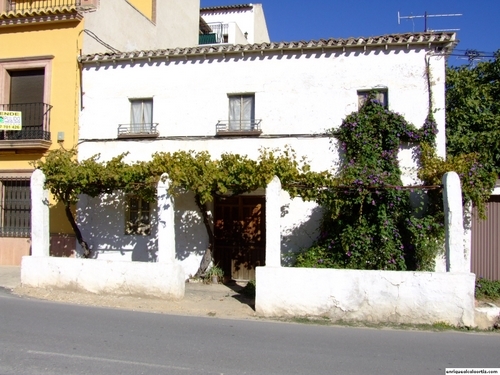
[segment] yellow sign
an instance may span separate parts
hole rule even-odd
[[[7,130],[5,131],[14,130],[21,130],[22,128],[22,112],[18,111],[0,111],[0,130]]]

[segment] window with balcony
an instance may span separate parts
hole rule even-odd
[[[0,237],[29,237],[31,230],[31,206],[30,183],[29,178],[5,177],[0,176]]]
[[[49,148],[51,143],[50,122],[50,112],[52,107],[49,103],[50,97],[51,62],[51,58],[30,58],[19,61],[11,60],[0,60],[0,87],[4,88],[0,93],[0,111],[20,113],[21,123],[20,130],[13,130],[5,127],[0,132],[0,149],[33,149],[39,151],[44,151]]]
[[[388,108],[388,90],[385,88],[382,89],[376,88],[368,90],[358,90],[357,95],[358,93],[358,108],[361,108],[362,106],[370,96],[371,95],[380,103],[386,108]]]
[[[229,24],[225,24],[220,22],[213,23],[204,23],[202,28],[200,28],[202,33],[199,36],[199,45],[208,44],[219,44],[228,43]]]
[[[217,123],[216,130],[217,134],[221,135],[225,134],[230,135],[252,134],[257,135],[261,133],[260,124],[261,120],[255,119],[255,94],[228,94],[229,102],[229,112],[227,121],[221,120]]]
[[[136,196],[127,196],[126,215],[126,221],[125,234],[130,235],[149,235],[151,228],[150,218],[151,220],[150,209],[150,203]]]
[[[130,99],[131,107],[130,120],[130,124],[120,124],[118,130],[118,137],[156,137],[159,135],[157,129],[157,123],[153,123],[153,98],[141,98],[139,99]]]

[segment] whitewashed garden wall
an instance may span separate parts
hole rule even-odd
[[[280,266],[280,254],[277,247],[272,245],[266,249],[266,266],[256,268],[256,314],[270,317],[283,316],[294,316],[327,317],[335,321],[390,322],[395,323],[428,324],[443,322],[458,326],[475,326],[474,298],[475,282],[475,275],[470,272],[469,255],[464,247],[463,238],[463,219],[460,181],[456,173],[450,172],[443,177],[446,225],[446,272],[378,271],[334,269],[292,268]],[[271,218],[277,215],[277,205],[280,187],[277,178],[268,188],[269,211],[267,215]],[[276,228],[268,229],[269,243],[274,245],[278,238]]]
[[[183,268],[175,260],[175,247],[173,199],[168,193],[168,184],[161,182],[158,185],[157,231],[158,235],[158,262],[135,262],[119,260],[111,260],[49,257],[49,224],[48,193],[43,186],[45,179],[42,171],[36,170],[33,174],[31,185],[32,197],[32,255],[23,257],[21,267],[21,283],[26,286],[42,288],[47,287],[85,291],[98,294],[105,294],[149,296],[171,299],[180,299],[184,297],[185,285],[185,276]]]
[[[453,171],[443,178],[444,190],[446,226],[446,272],[373,271],[281,267],[280,225],[281,205],[280,201],[281,187],[279,179],[275,177],[266,190],[266,212],[267,230],[266,267],[257,267],[256,302],[256,314],[269,317],[282,316],[325,316],[337,321],[391,322],[398,323],[427,323],[443,322],[459,326],[475,326],[474,297],[475,275],[470,273],[469,255],[464,248],[460,181]],[[159,249],[157,262],[133,262],[129,261],[48,257],[48,250],[48,209],[47,192],[43,190],[44,177],[42,171],[35,171],[32,180],[32,194],[33,216],[32,241],[40,246],[33,247],[33,255],[22,259],[21,280],[23,285],[35,287],[48,287],[83,290],[95,293],[143,295],[174,299],[183,298],[185,285],[183,269],[175,258],[175,230],[174,201],[167,191],[169,186],[161,181],[158,186],[157,225]]]

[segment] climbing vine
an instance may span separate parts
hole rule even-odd
[[[319,200],[324,209],[320,235],[313,246],[298,255],[296,265],[304,267],[367,269],[388,270],[433,270],[436,255],[443,249],[444,235],[444,223],[441,180],[444,173],[453,169],[460,174],[464,188],[464,203],[471,200],[476,204],[483,205],[488,194],[489,176],[482,171],[475,155],[469,155],[446,162],[436,156],[435,151],[436,124],[431,112],[420,129],[409,123],[402,116],[387,109],[372,96],[358,111],[346,117],[336,134],[342,154],[342,162],[336,177],[336,185],[325,190]],[[418,176],[424,185],[413,188],[404,188],[401,179],[402,173],[399,165],[398,156],[400,145],[405,142],[416,145],[414,154],[419,166]]]
[[[257,159],[253,160],[244,155],[225,153],[218,159],[213,159],[208,152],[183,151],[155,153],[149,161],[132,163],[125,163],[124,159],[128,154],[121,154],[107,162],[99,161],[99,154],[79,162],[76,157],[76,150],[67,150],[61,149],[50,151],[45,158],[34,163],[35,167],[41,169],[46,175],[46,186],[58,201],[65,205],[68,219],[84,251],[83,256],[88,258],[92,255],[90,247],[83,238],[71,209],[72,205],[76,204],[81,193],[94,197],[119,190],[127,194],[132,194],[150,202],[156,200],[156,186],[162,175],[167,174],[170,181],[170,192],[174,195],[188,191],[192,193],[196,204],[201,214],[209,242],[197,275],[203,274],[212,260],[214,248],[214,236],[208,206],[216,194],[239,194],[265,187],[274,176],[278,176],[284,185],[290,186],[290,195],[295,196],[307,190],[297,188],[292,182],[323,179],[314,176],[324,176],[328,174],[311,172],[306,160],[298,160],[293,150],[288,147],[282,150],[261,149]]]
[[[444,173],[453,170],[461,176],[464,204],[472,201],[484,215],[484,204],[488,197],[496,177],[481,165],[477,154],[461,155],[444,160],[437,157],[435,150],[436,125],[431,112],[420,129],[409,123],[402,116],[387,109],[372,96],[358,111],[346,117],[339,130],[331,130],[334,150],[340,149],[342,163],[335,177],[328,172],[312,172],[306,160],[298,160],[292,149],[276,150],[262,149],[256,161],[243,155],[226,153],[214,160],[208,152],[181,151],[170,153],[155,153],[148,162],[125,163],[126,154],[119,155],[107,162],[100,162],[98,155],[82,161],[76,160],[76,150],[55,150],[48,153],[45,160],[33,163],[46,174],[46,185],[58,201],[64,203],[68,217],[86,257],[91,256],[91,249],[83,239],[71,209],[81,193],[94,197],[118,190],[138,196],[148,201],[156,200],[156,185],[164,172],[170,177],[170,193],[190,191],[201,214],[208,235],[209,243],[197,274],[203,274],[212,259],[214,240],[208,206],[216,194],[239,194],[265,187],[275,175],[280,178],[283,188],[293,197],[316,201],[324,210],[320,233],[314,245],[297,256],[297,266],[314,267],[396,270],[432,270],[436,255],[443,249],[444,231],[441,180]],[[414,154],[419,166],[417,175],[422,183],[419,187],[404,187],[398,157],[401,144],[406,142],[414,145]]]

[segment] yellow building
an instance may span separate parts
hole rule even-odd
[[[61,147],[69,149],[75,146],[78,140],[78,120],[82,95],[80,88],[80,67],[76,58],[81,54],[154,49],[197,45],[199,30],[199,0],[38,0],[0,0],[0,120],[0,265],[20,265],[22,256],[30,253],[30,178],[33,168],[30,162],[40,159],[49,150]],[[75,248],[74,236],[62,208],[53,205],[51,212],[51,255],[70,255]],[[15,115],[20,112],[22,125],[19,131],[19,122]]]

